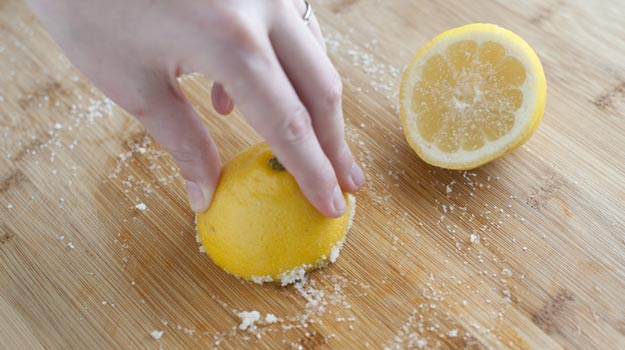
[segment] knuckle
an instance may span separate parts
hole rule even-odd
[[[254,31],[251,27],[248,20],[245,15],[235,11],[228,11],[219,19],[219,27],[220,35],[225,43],[235,43],[238,50],[245,50],[253,51],[258,48],[257,37]],[[212,28],[213,31],[216,28]]]
[[[289,144],[297,144],[306,140],[312,136],[313,132],[311,119],[307,111],[302,104],[295,109],[295,111],[287,116],[284,122],[283,131],[284,137]]]
[[[333,72],[333,77],[325,90],[326,91],[324,99],[323,99],[328,109],[333,110],[340,108],[341,101],[343,88],[341,80],[337,72]]]
[[[345,142],[344,141],[337,147],[336,158],[337,162],[341,164],[349,165],[350,167],[353,162],[353,157],[351,151]]]

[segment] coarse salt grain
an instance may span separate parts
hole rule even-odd
[[[243,311],[238,313],[238,317],[242,320],[240,326],[239,324],[239,329],[244,330],[248,330],[253,331],[256,327],[254,323],[260,319],[260,314],[258,311],[254,310],[253,311],[247,312],[248,311]]]
[[[479,242],[479,236],[476,234],[472,233],[471,235],[470,233],[470,242],[473,243]]]
[[[158,340],[163,336],[164,332],[165,331],[157,330],[153,330],[150,334],[154,339]]]
[[[75,247],[73,243],[74,242],[69,242],[67,243],[67,247],[69,247],[71,249],[75,249]]]
[[[252,276],[252,281],[257,284],[261,284],[261,285],[266,282],[272,282],[273,280],[274,279],[270,276],[268,275],[266,276]]]
[[[147,205],[142,202],[143,203],[140,203],[136,205],[135,204],[135,208],[141,211],[143,211],[147,209]]]
[[[278,321],[278,319],[274,314],[270,313],[268,313],[265,318],[265,322],[269,324],[274,323]]]

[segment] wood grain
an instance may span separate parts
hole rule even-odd
[[[0,349],[429,349],[625,349],[625,42],[625,9],[619,1],[444,2],[319,0],[313,4],[327,40],[328,51],[344,80],[344,105],[349,143],[367,172],[368,184],[358,196],[359,209],[345,248],[336,264],[311,274],[304,286],[283,288],[242,282],[224,273],[197,249],[192,212],[187,208],[182,180],[174,163],[131,117],[107,101],[73,68],[22,3],[16,0],[0,1],[0,322]],[[438,32],[470,22],[493,22],[517,32],[532,45],[543,62],[548,82],[548,101],[544,120],[534,137],[515,153],[472,172],[455,172],[433,168],[420,161],[403,140],[397,113],[397,92],[401,71],[415,50]],[[238,113],[228,119],[217,116],[210,106],[209,81],[187,76],[182,85],[216,139],[225,160],[259,139]],[[281,321],[240,331],[238,312],[253,310],[275,314]],[[159,340],[150,335],[154,330],[165,332]],[[141,202],[148,207],[143,211],[134,207]]]

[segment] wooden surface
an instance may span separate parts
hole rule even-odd
[[[344,106],[350,144],[368,174],[368,184],[358,196],[358,212],[345,248],[336,264],[310,275],[308,282],[296,288],[243,283],[224,273],[197,249],[192,212],[187,207],[181,178],[172,161],[132,118],[108,103],[70,65],[25,7],[17,0],[1,0],[0,5],[0,335],[0,349],[425,349],[625,349],[625,41],[625,10],[621,1],[434,2],[418,1],[317,1],[314,6],[328,41],[329,52],[344,80]],[[497,23],[518,33],[535,48],[544,65],[548,83],[548,102],[543,122],[531,140],[512,155],[471,172],[442,171],[422,163],[406,144],[401,131],[395,102],[402,69],[417,48],[442,30],[476,21]],[[224,160],[258,139],[238,114],[225,120],[212,112],[207,81],[188,78],[183,84],[219,143]],[[281,321],[240,331],[238,312],[255,310],[276,315]],[[161,339],[153,339],[152,331],[164,331]],[[143,211],[134,207],[141,202],[148,207]]]

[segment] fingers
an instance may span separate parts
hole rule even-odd
[[[344,125],[341,102],[342,96],[342,85],[338,74],[327,56],[319,45],[310,45],[317,40],[300,18],[297,10],[293,7],[292,12],[277,16],[275,23],[270,32],[270,38],[276,53],[281,63],[297,93],[311,115],[312,123],[318,140],[325,153],[331,162],[341,187],[349,192],[355,192],[363,185],[365,178],[361,168],[355,163],[344,137]]]
[[[211,94],[211,98],[213,106],[218,113],[222,115],[228,115],[233,111],[234,107],[234,102],[230,96],[226,93],[223,87],[220,83],[216,82],[212,85]]]
[[[303,193],[322,214],[331,217],[338,217],[344,213],[346,204],[332,166],[322,149],[312,128],[311,119],[306,108],[299,99],[273,51],[267,38],[257,37],[255,49],[234,55],[223,68],[224,77],[219,78],[229,95],[234,99],[242,112],[252,126],[266,139],[281,162],[295,178]],[[201,67],[196,67],[201,71]]]
[[[127,87],[131,89],[138,84],[135,91],[140,91],[140,95],[132,100],[126,99],[124,107],[140,121],[157,141],[172,155],[186,182],[189,202],[191,209],[195,212],[202,212],[207,209],[212,199],[220,174],[221,164],[216,145],[203,124],[180,90],[174,77],[164,73],[148,75],[143,80],[139,79],[128,83]],[[118,89],[117,93],[125,93]]]

